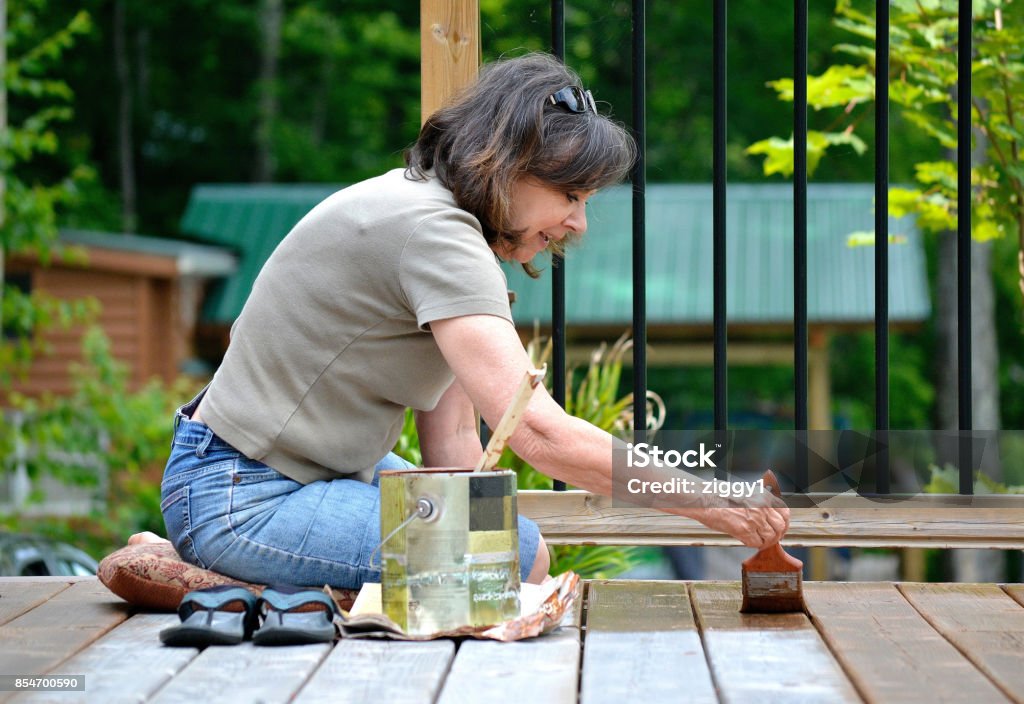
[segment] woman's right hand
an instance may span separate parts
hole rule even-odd
[[[781,499],[767,492],[744,499],[722,499],[689,515],[706,526],[732,536],[748,547],[762,549],[779,542],[788,529],[790,520],[790,510]]]

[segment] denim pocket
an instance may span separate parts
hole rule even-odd
[[[271,513],[295,491],[301,488],[301,484],[284,476],[263,464],[251,460],[239,462],[232,474],[228,512],[232,527],[243,534],[253,520],[259,523],[261,518]]]
[[[171,493],[161,501],[161,508],[167,532],[167,536],[180,556],[186,561],[195,565],[202,566],[196,554],[191,537],[191,522],[189,496],[189,486],[185,485]]]

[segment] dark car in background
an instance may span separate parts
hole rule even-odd
[[[40,536],[5,532],[0,531],[0,576],[86,576],[95,575],[99,564],[86,553],[70,545]]]

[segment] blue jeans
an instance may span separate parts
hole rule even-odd
[[[184,561],[249,582],[357,588],[365,582],[380,582],[379,555],[372,556],[380,542],[379,492],[376,473],[372,484],[345,478],[301,484],[258,461],[251,460],[213,433],[204,423],[190,420],[199,397],[177,411],[172,449],[161,486],[161,507],[169,538]],[[539,530],[534,522],[519,516],[520,576],[525,580],[535,560],[539,543]],[[392,453],[376,464],[376,470],[410,468],[414,466]]]

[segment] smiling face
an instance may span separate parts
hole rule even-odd
[[[580,237],[587,228],[586,201],[593,195],[593,191],[563,193],[532,179],[525,178],[518,180],[512,190],[511,206],[514,229],[522,234],[516,247],[509,251],[507,246],[499,242],[494,251],[504,260],[528,263],[538,254],[548,248],[551,243]]]

